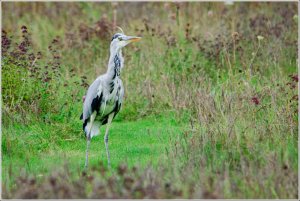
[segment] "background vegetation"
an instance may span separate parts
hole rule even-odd
[[[2,183],[3,198],[297,198],[298,180],[298,126],[297,32],[298,26],[297,3],[236,3],[229,5],[222,3],[149,3],[145,2],[125,3],[63,3],[3,2],[2,7]],[[82,123],[79,119],[82,109],[82,96],[95,78],[106,71],[110,39],[116,31],[115,25],[121,26],[128,35],[143,36],[142,41],[124,48],[125,66],[121,75],[125,88],[125,98],[123,107],[112,125],[110,139],[112,170],[108,171],[102,134],[92,140],[89,171],[83,172],[86,142],[82,130]]]

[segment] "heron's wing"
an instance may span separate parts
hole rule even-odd
[[[87,120],[91,116],[94,111],[96,111],[98,112],[101,106],[101,104],[103,96],[103,86],[101,76],[100,76],[91,84],[87,92],[86,97],[84,103],[82,116],[83,121]]]

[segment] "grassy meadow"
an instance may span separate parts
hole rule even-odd
[[[2,198],[9,198],[298,198],[298,73],[297,69],[298,19],[297,2],[275,3],[236,3],[232,4],[200,2],[172,3],[136,2],[109,3],[99,2],[2,2],[1,84],[2,134]],[[109,140],[112,168],[107,170],[107,161],[103,137],[105,127],[101,127],[101,135],[92,139],[89,159],[90,165],[88,171],[84,171],[86,141],[82,128],[82,122],[79,118],[82,112],[82,99],[89,85],[101,74],[106,72],[111,38],[117,30],[114,26],[121,26],[125,34],[143,37],[140,42],[129,45],[123,49],[125,64],[121,74],[125,90],[123,105],[111,126]]]

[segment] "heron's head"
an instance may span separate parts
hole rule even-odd
[[[112,39],[111,43],[110,48],[114,50],[118,50],[133,42],[137,42],[137,41],[141,40],[141,37],[133,36],[128,36],[122,33],[116,33],[112,38]]]

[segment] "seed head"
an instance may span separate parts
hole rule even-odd
[[[259,105],[260,103],[259,99],[257,98],[259,97],[252,97],[251,101],[256,105]]]
[[[264,37],[260,35],[259,35],[258,34],[257,39],[260,41],[264,39]]]

